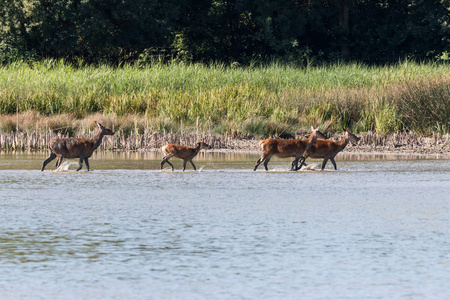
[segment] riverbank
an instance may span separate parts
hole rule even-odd
[[[426,135],[436,132],[444,134],[449,132],[448,123],[450,116],[450,64],[441,64],[404,62],[389,66],[377,67],[358,64],[347,64],[312,66],[305,68],[275,63],[245,68],[219,65],[186,64],[177,62],[144,66],[127,65],[117,68],[109,66],[75,66],[65,62],[46,61],[32,64],[18,62],[0,67],[0,132],[60,130],[69,132],[72,136],[84,135],[83,127],[94,126],[94,119],[123,132],[150,130],[182,133],[197,130],[217,135],[230,134],[234,131],[260,137],[265,136],[276,136],[281,133],[291,134],[300,129],[307,130],[311,125],[320,126],[322,131],[340,132],[343,127],[348,128],[353,132],[365,132],[369,131],[389,133],[411,131]]]
[[[104,151],[152,151],[159,150],[161,146],[171,143],[195,146],[198,141],[203,140],[214,147],[214,152],[239,152],[260,153],[259,138],[249,137],[244,138],[231,135],[218,135],[195,133],[185,134],[163,133],[145,131],[141,134],[133,132],[127,135],[119,131],[113,136],[105,136],[99,150]],[[450,157],[450,134],[443,135],[436,133],[429,137],[422,136],[415,133],[397,133],[390,135],[382,135],[369,132],[359,134],[360,140],[357,144],[349,143],[343,152],[356,153],[364,153],[434,155],[445,157]],[[56,137],[68,137],[68,135],[48,131],[44,133],[34,132],[30,133],[24,132],[0,133],[0,151],[40,151],[47,150],[49,141]],[[341,136],[337,135],[329,138],[333,140],[339,140]],[[90,131],[86,136],[93,137],[96,131]],[[305,138],[297,135],[296,138]]]

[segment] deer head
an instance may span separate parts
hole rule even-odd
[[[96,121],[95,122],[95,123],[99,129],[100,132],[104,135],[113,135],[116,133],[111,130],[105,127],[101,124]]]

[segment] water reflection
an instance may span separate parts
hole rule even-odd
[[[430,159],[450,159],[450,156],[434,155],[406,154],[382,154],[378,153],[374,154],[366,153],[339,153],[336,159],[352,161],[377,160],[407,160]],[[259,152],[232,151],[208,150],[208,151],[200,151],[196,158],[198,160],[203,160],[218,161],[222,160],[227,161],[234,161],[257,160],[261,156]],[[95,156],[107,159],[111,158],[140,160],[144,159],[149,160],[162,160],[162,153],[159,151],[149,151],[147,152],[99,152]],[[290,159],[282,159],[288,161]],[[275,156],[273,159],[277,159]]]
[[[159,170],[159,164],[162,158],[162,153],[159,151],[149,151],[143,152],[139,151],[115,152],[105,152],[97,151],[90,160],[91,168],[95,170],[104,169],[148,169]],[[237,169],[241,169],[244,165],[248,168],[253,168],[256,161],[260,155],[259,153],[219,151],[215,150],[201,151],[193,160],[202,163],[210,168],[233,168],[233,163]],[[0,152],[0,170],[6,170],[11,169],[40,170],[42,163],[47,156],[48,152]],[[339,153],[336,159],[339,166],[339,161],[390,161],[413,160],[449,160],[450,157],[434,155],[415,155],[371,154]],[[288,166],[291,160],[289,159],[282,159],[274,157],[270,162],[283,162]],[[176,169],[180,169],[182,165],[182,161],[176,158],[170,161],[174,164]],[[78,159],[64,160],[64,161],[73,162],[71,169],[76,169]],[[54,164],[49,164],[49,170],[54,170]],[[319,159],[313,160],[307,159],[311,162],[317,162],[322,161]]]
[[[99,259],[101,255],[106,255],[98,248],[102,243],[109,242],[106,240],[100,242],[96,239],[89,241],[85,240],[82,244],[76,244],[76,236],[62,235],[49,230],[27,231],[7,231],[0,234],[0,261],[16,264],[22,263],[39,262],[45,262],[63,259],[72,259],[85,258],[90,260]]]

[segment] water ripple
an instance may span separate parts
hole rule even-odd
[[[448,230],[450,223],[450,161],[346,161],[337,163],[341,170],[293,172],[284,171],[285,161],[274,161],[270,172],[252,170],[253,161],[242,161],[246,168],[209,164],[199,172],[166,171],[139,169],[101,169],[90,172],[41,172],[37,170],[0,171],[0,211],[3,219],[0,225],[0,299],[210,299],[281,299],[393,299],[445,299],[450,293],[447,282],[450,277],[450,238]]]

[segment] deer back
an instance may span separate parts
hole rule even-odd
[[[341,145],[337,142],[326,140],[318,139],[307,152],[309,157],[314,158],[334,157],[339,151]]]
[[[309,152],[309,157],[314,158],[334,158],[338,153],[344,149],[350,140],[357,142],[360,139],[348,131],[349,130],[344,129],[344,134],[341,140],[337,142],[326,140],[316,140],[316,141],[308,152]]]
[[[167,155],[174,156],[181,159],[192,159],[198,152],[196,148],[194,148],[182,145],[169,144],[162,147],[163,154]]]
[[[97,132],[94,139],[80,138],[56,138],[51,141],[49,147],[52,152],[58,156],[62,155],[67,158],[75,158],[79,157],[88,158],[92,155],[93,151],[99,146],[102,140],[104,135],[114,135],[114,132],[95,121],[97,128]]]
[[[82,156],[85,157],[90,157],[95,149],[94,144],[95,146],[95,141],[90,139],[82,138],[68,138],[64,139],[59,138],[52,140],[50,144],[50,148],[53,153],[57,155],[63,155],[67,158],[74,158]]]
[[[304,144],[301,140],[295,139],[267,139],[260,142],[260,146],[262,151],[265,156],[270,156],[274,155],[281,158],[297,156],[300,153],[304,151]]]

